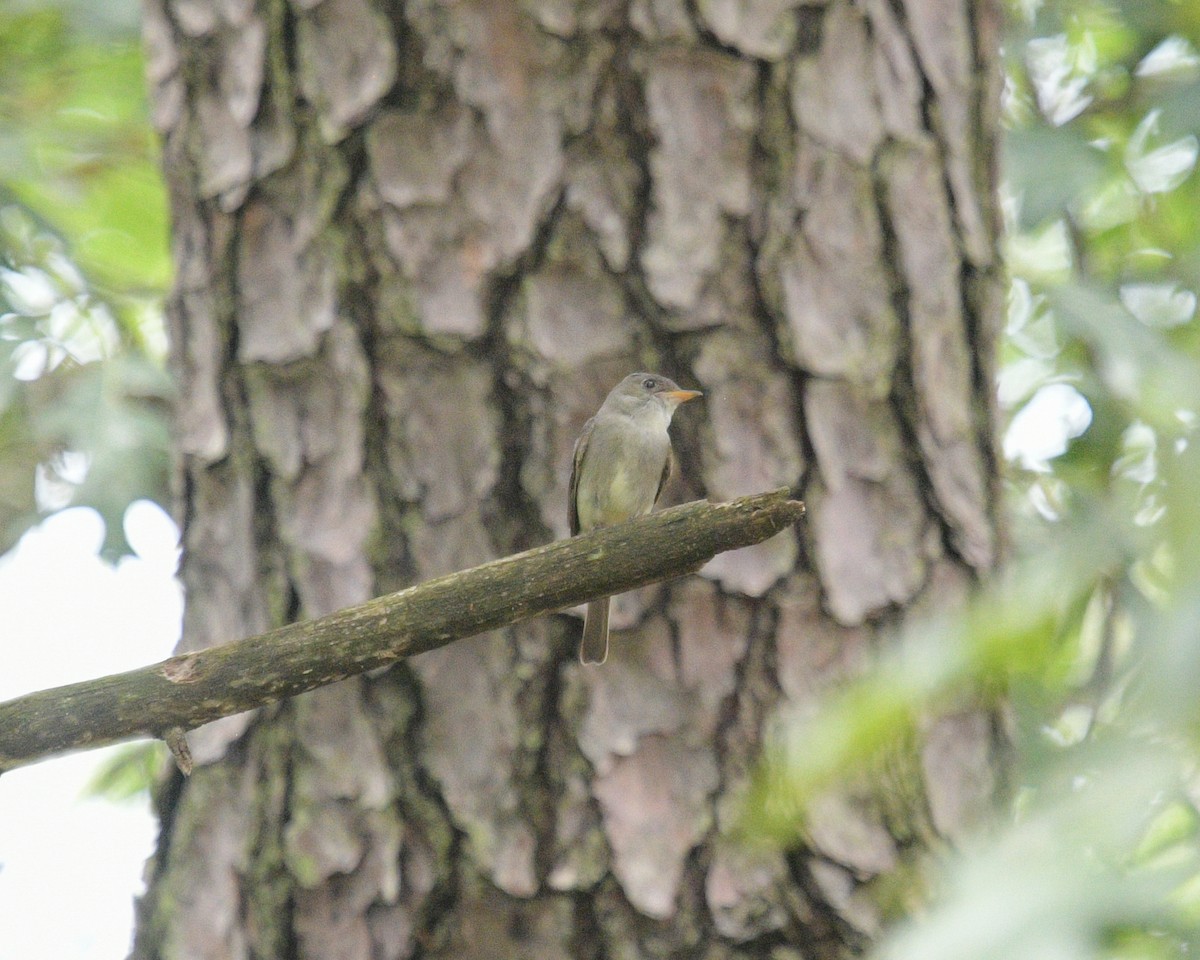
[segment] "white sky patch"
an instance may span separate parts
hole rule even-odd
[[[1140,421],[1135,421],[1128,426],[1123,435],[1123,453],[1114,466],[1114,471],[1127,478],[1141,484],[1151,483],[1157,477],[1157,436],[1151,427]]]
[[[59,346],[40,340],[31,339],[18,344],[12,353],[13,373],[14,378],[23,382],[34,381],[56,367],[66,357],[66,352]]]
[[[45,315],[60,299],[60,293],[48,274],[38,268],[30,266],[18,271],[0,268],[0,282],[3,286],[6,300],[19,313],[29,316]]]
[[[1148,53],[1139,64],[1135,72],[1138,77],[1161,76],[1180,73],[1190,73],[1200,70],[1200,58],[1194,48],[1183,36],[1172,35],[1165,38]]]
[[[1120,287],[1120,298],[1124,306],[1140,321],[1148,326],[1161,328],[1174,327],[1190,322],[1195,314],[1197,299],[1195,294],[1172,283],[1129,283]]]
[[[1049,471],[1048,461],[1064,453],[1070,440],[1082,434],[1092,422],[1092,411],[1085,398],[1071,384],[1055,383],[1042,386],[1013,418],[1002,442],[1005,458],[1018,461],[1026,469],[1041,472]]]
[[[35,499],[39,510],[47,512],[63,509],[69,505],[76,491],[76,487],[85,481],[92,459],[86,454],[79,451],[65,450],[52,457],[50,461],[38,464],[35,469]]]
[[[152,663],[169,655],[179,635],[183,593],[173,575],[178,560],[177,531],[162,509],[143,500],[126,511],[125,529],[136,554],[110,566],[96,556],[103,539],[103,523],[93,510],[78,508],[57,513],[26,534],[14,549],[0,559],[0,610],[4,610],[4,642],[0,649],[0,699]],[[133,920],[133,895],[141,891],[144,860],[152,851],[156,828],[146,797],[120,804],[79,796],[106,753],[93,751],[54,759],[7,773],[0,781],[0,960],[120,960],[128,954]]]
[[[1139,190],[1148,194],[1169,192],[1179,186],[1192,172],[1200,152],[1200,141],[1192,134],[1160,146],[1155,146],[1158,136],[1161,110],[1155,109],[1148,112],[1135,130],[1126,148],[1124,162],[1127,171]]]
[[[1088,32],[1079,44],[1071,44],[1065,34],[1033,39],[1028,42],[1026,49],[1027,64],[1040,110],[1049,122],[1056,126],[1064,124],[1080,114],[1093,100],[1093,96],[1085,91],[1096,68],[1096,52],[1094,38]]]

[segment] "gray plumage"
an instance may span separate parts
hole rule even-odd
[[[702,395],[698,392],[681,390],[673,381],[656,374],[634,372],[612,390],[595,416],[588,421],[575,445],[569,495],[569,515],[571,535],[618,523],[648,513],[653,508],[671,471],[671,446],[668,428],[677,405]],[[609,598],[589,602],[579,651],[582,663],[603,663],[607,656]]]

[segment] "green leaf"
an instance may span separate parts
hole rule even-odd
[[[1007,133],[1004,144],[1005,166],[1020,202],[1020,223],[1023,228],[1030,229],[1078,207],[1084,197],[1099,187],[1111,162],[1105,154],[1087,141],[1078,128],[1069,125],[1057,128],[1045,126],[1018,128]]]
[[[111,749],[84,788],[84,795],[102,798],[114,802],[125,802],[143,795],[149,791],[164,764],[167,753],[162,741],[149,740],[122,745]]]

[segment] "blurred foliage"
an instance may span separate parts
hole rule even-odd
[[[1012,5],[1006,52],[1006,253],[1012,281],[998,395],[1011,416],[1004,440],[1015,554],[1006,571],[979,591],[966,609],[908,629],[873,673],[839,691],[812,720],[783,722],[753,791],[747,823],[752,831],[786,845],[803,838],[807,803],[866,767],[941,708],[981,700],[1001,717],[1012,740],[1012,767],[993,819],[957,853],[935,854],[923,916],[898,923],[875,949],[886,958],[1161,958],[1191,954],[1200,944],[1200,728],[1200,451],[1194,431],[1200,404],[1200,334],[1196,314],[1200,275],[1200,3],[1164,0],[1026,2]]]
[[[107,522],[106,553],[125,552],[122,515],[129,503],[140,497],[164,500],[168,445],[161,298],[169,273],[165,196],[148,119],[136,4],[123,0],[99,5],[83,3],[8,3],[0,6],[0,551],[6,549],[43,515],[69,505],[93,506]]]
[[[119,803],[144,797],[149,787],[160,775],[168,763],[168,753],[165,743],[159,739],[126,744],[109,748],[92,777],[83,789],[83,795]]]

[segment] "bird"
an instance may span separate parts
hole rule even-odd
[[[574,446],[569,492],[569,523],[572,536],[650,513],[672,470],[672,451],[668,427],[678,405],[702,397],[701,391],[680,389],[671,379],[655,373],[637,372],[626,376],[607,396],[597,413],[588,420]],[[588,603],[578,656],[583,664],[601,664],[607,659],[609,597]]]

